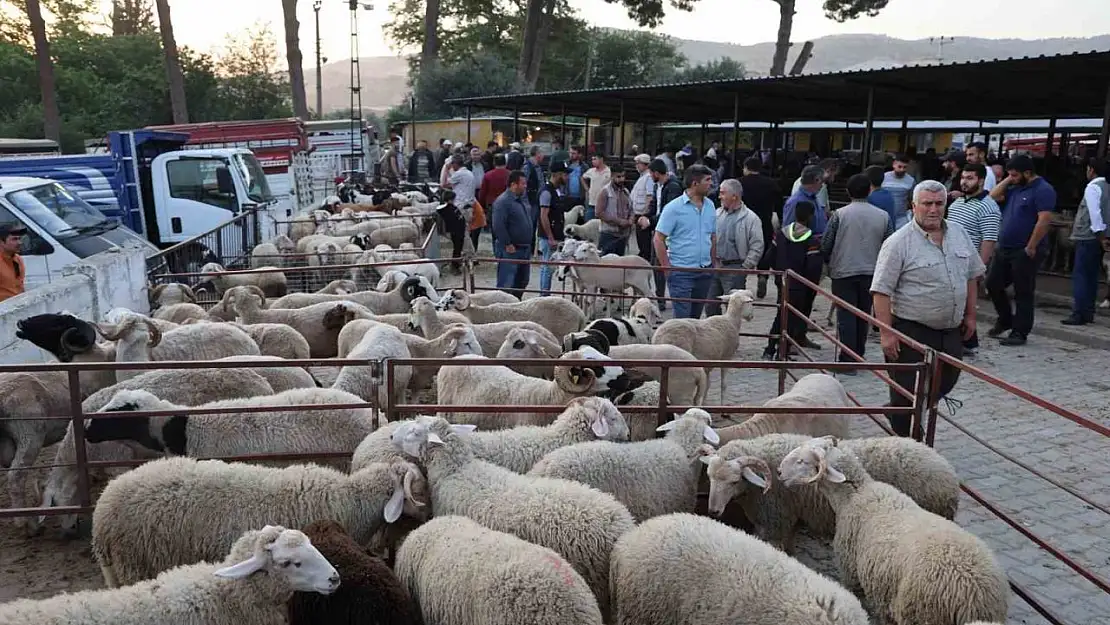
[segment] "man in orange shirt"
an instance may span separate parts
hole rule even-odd
[[[18,254],[21,247],[21,237],[26,233],[26,229],[17,224],[0,224],[0,302],[24,292],[25,268],[23,260]]]

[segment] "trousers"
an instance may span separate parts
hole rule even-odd
[[[894,317],[892,325],[896,330],[929,347],[957,358],[963,358],[963,348],[960,327],[941,330],[931,328],[915,321]],[[911,432],[911,415],[907,413],[887,415],[892,428],[898,436],[920,438],[924,435],[919,423],[916,431]],[[957,383],[960,373],[957,368],[944,364],[941,368],[940,398],[948,394]],[[924,355],[902,344],[897,359],[892,360],[884,355],[885,362],[912,363],[923,362]],[[894,381],[912,394],[915,386],[916,374],[912,371],[894,371],[891,376]],[[904,397],[891,386],[889,393],[891,406],[908,407],[912,405],[912,401]]]

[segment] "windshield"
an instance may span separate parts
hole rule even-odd
[[[243,175],[249,199],[258,202],[271,201],[273,197],[263,170],[256,157],[252,154],[235,154],[233,158]]]
[[[59,239],[78,235],[90,230],[111,227],[115,224],[99,211],[57,183],[53,183],[8,193],[5,198],[17,207],[31,220]]]

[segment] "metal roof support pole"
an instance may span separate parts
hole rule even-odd
[[[737,164],[739,150],[739,127],[740,105],[740,95],[737,91],[734,95],[733,134],[733,143],[732,156],[730,160],[730,177],[736,178],[738,169]]]
[[[701,125],[700,141],[699,152],[699,156],[703,159],[706,151],[707,131],[707,122],[703,121]]]
[[[514,105],[513,120],[513,128],[511,140],[510,142],[520,142],[519,129],[520,122],[519,115],[519,107]]]
[[[567,148],[566,140],[567,142],[566,111],[565,104],[561,106],[561,142],[564,149],[568,149]]]
[[[770,174],[773,178],[777,170],[777,152],[779,147],[780,139],[779,125],[778,122],[772,122],[771,131],[771,138],[770,167]]]
[[[999,145],[997,155],[1000,159],[1001,158],[1004,150],[1005,134],[1004,132],[1000,132],[998,141]],[[989,151],[989,145],[988,148]]]
[[[584,135],[584,148],[586,152],[583,156],[587,157],[585,162],[590,163],[591,144],[590,141],[590,119],[588,113],[585,118]]]
[[[466,145],[472,145],[471,128],[471,105],[468,104],[466,107]]]
[[[411,141],[408,146],[410,151],[415,149],[417,140],[416,139],[416,101],[414,96],[410,96],[410,124],[412,131]]]
[[[872,149],[872,145],[874,106],[874,87],[868,88],[867,103],[867,107],[864,133],[864,139],[862,143],[862,150],[860,162],[861,168],[867,167]]]
[[[909,140],[908,117],[903,117],[902,122],[899,146],[899,152],[904,153],[908,150],[909,144]]]
[[[1097,156],[1101,159],[1105,159],[1107,155],[1107,145],[1110,140],[1110,85],[1108,85],[1101,130],[1099,141],[1097,148]]]
[[[1053,144],[1055,135],[1057,119],[1054,117],[1050,119],[1049,126],[1046,138],[1045,149],[1045,155],[1046,159],[1053,154]]]
[[[622,98],[620,101],[619,117],[620,131],[620,144],[618,148],[619,152],[619,163],[623,170],[624,163],[625,145],[625,115],[624,102]]]

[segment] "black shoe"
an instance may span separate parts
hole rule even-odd
[[[1011,329],[1010,327],[999,324],[996,323],[987,333],[989,337],[996,338],[1000,336]]]
[[[762,359],[765,361],[772,361],[776,360],[777,356],[777,352],[772,349],[765,349],[762,354]]]
[[[822,349],[822,346],[814,342],[807,337],[804,337],[798,342],[801,347],[804,347],[810,349]]]
[[[1069,326],[1080,326],[1087,325],[1093,321],[1080,318],[1081,317],[1072,316],[1061,320],[1060,321],[1061,324]]]
[[[767,292],[767,279],[761,276],[758,280],[757,284],[756,297],[758,299],[762,299],[766,296]]]
[[[1000,345],[1007,346],[1021,346],[1026,344],[1027,338],[1023,335],[1012,332],[1000,341]]]

